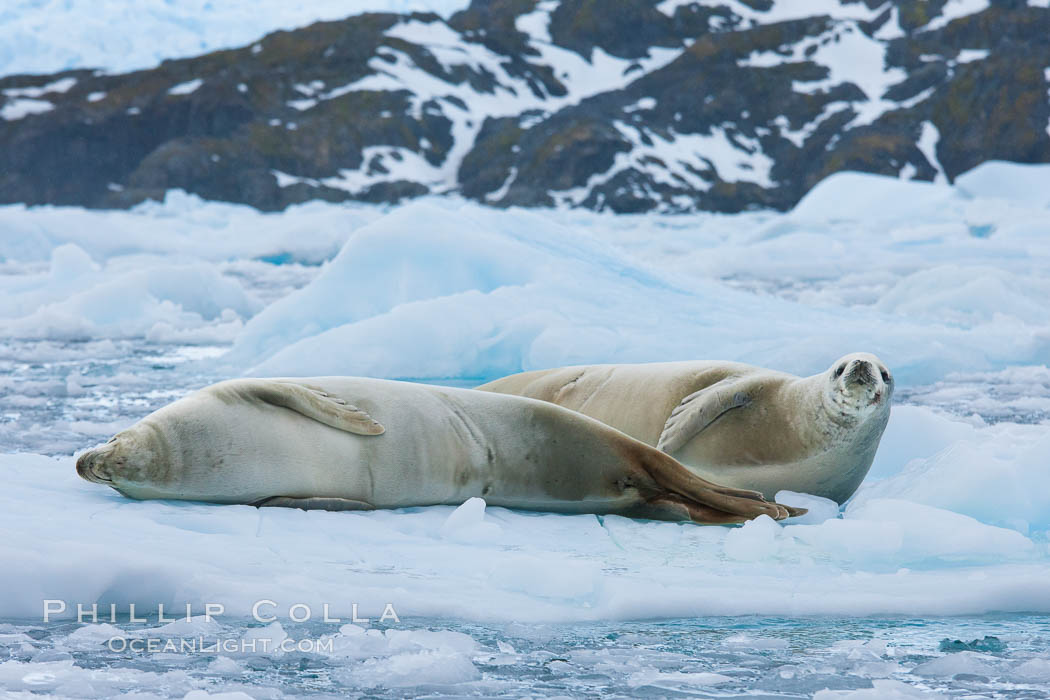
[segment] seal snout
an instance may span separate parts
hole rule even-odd
[[[870,361],[862,359],[855,359],[850,361],[845,371],[845,381],[848,383],[856,383],[871,386],[876,384],[877,372]]]
[[[81,454],[76,463],[76,469],[79,476],[89,482],[111,484],[112,481],[109,462],[106,458],[107,454],[103,449],[97,448]]]

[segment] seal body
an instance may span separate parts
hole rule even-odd
[[[639,440],[668,452],[700,476],[726,485],[758,490],[770,499],[781,489],[827,497],[842,504],[853,494],[869,470],[889,416],[893,379],[885,365],[872,354],[856,353],[841,358],[825,372],[805,378],[740,363],[709,361],[584,366],[520,373],[483,385],[479,389],[545,400],[593,417]]]
[[[330,377],[306,379],[237,379],[210,386],[160,409],[77,460],[78,474],[91,481],[105,484],[134,499],[157,498],[336,510],[455,504],[480,496],[491,505],[571,513],[593,512],[709,523],[740,522],[764,513],[782,519],[794,511],[767,501],[755,492],[726,488],[699,478],[667,455],[597,421],[549,403],[514,396],[376,379]]]

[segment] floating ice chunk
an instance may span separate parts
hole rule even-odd
[[[820,690],[813,696],[813,700],[942,700],[945,696],[936,692],[911,686],[903,682],[889,679],[876,679],[872,681],[873,687],[869,689],[849,690]]]
[[[52,649],[37,652],[30,660],[33,663],[38,663],[73,660],[74,658],[69,652]],[[94,649],[92,651],[98,651]]]
[[[631,674],[627,679],[628,686],[632,688],[647,686],[672,690],[683,688],[712,686],[732,682],[734,678],[722,674],[709,672],[663,672],[655,670],[647,670]]]
[[[224,656],[219,656],[209,663],[208,668],[209,673],[227,676],[238,676],[243,675],[246,671],[242,665],[230,657]]]
[[[867,659],[876,660],[888,655],[893,655],[893,650],[888,648],[886,641],[875,639],[869,640],[841,640],[833,643],[832,648],[834,651],[843,652],[850,658],[854,660],[863,659]]]
[[[0,663],[0,686],[9,691],[18,690],[26,690],[38,692],[52,690],[76,673],[73,660],[38,663],[26,663],[12,660]]]
[[[156,627],[146,629],[139,632],[142,636],[156,638],[169,638],[186,637],[203,638],[207,639],[216,637],[220,632],[222,627],[217,621],[209,619],[204,616],[195,616],[189,620],[181,619]]]
[[[1050,681],[1050,660],[1043,658],[1032,658],[1018,665],[1010,672],[1010,676],[1022,682],[1046,682]]]
[[[78,649],[96,649],[113,638],[126,636],[122,630],[108,623],[100,624],[87,624],[73,631],[63,641],[63,645]]]
[[[497,539],[502,531],[499,525],[493,522],[484,522],[486,503],[483,499],[475,497],[469,499],[453,511],[441,526],[441,534],[443,538],[466,542],[475,541],[491,541]]]
[[[396,688],[420,685],[445,685],[473,680],[481,676],[470,659],[477,649],[477,643],[468,635],[451,631],[407,630],[366,630],[355,625],[344,625],[333,639],[333,656],[348,658],[366,659],[363,663],[334,676],[350,685]]]
[[[837,518],[840,510],[839,504],[830,499],[803,493],[783,490],[776,493],[774,500],[779,503],[790,506],[809,509],[806,514],[788,519],[784,524],[818,524],[830,519]]]
[[[912,669],[912,674],[930,677],[952,677],[961,673],[986,676],[998,674],[997,659],[988,655],[967,651],[944,656],[921,664]]]
[[[204,690],[194,690],[187,693],[182,700],[255,700],[252,696],[242,691],[210,693]]]
[[[147,264],[109,265],[102,271],[83,249],[73,244],[63,244],[52,250],[50,269],[47,274],[0,280],[0,327],[9,337],[69,339],[108,337],[146,336],[160,324],[171,330],[171,334],[197,332],[214,339],[233,328],[240,330],[240,318],[252,315],[262,306],[235,281],[222,275],[212,264],[195,265]]]
[[[191,689],[192,683],[187,673],[180,671],[161,673],[146,672],[131,668],[111,667],[105,669],[83,668],[75,665],[72,659],[38,663],[31,662],[7,661],[0,664],[0,689],[7,691],[30,691],[34,693],[49,693],[66,697],[107,697],[120,695],[122,691],[132,690],[137,691],[163,687],[167,695],[180,695]]]
[[[397,654],[389,657],[369,659],[343,676],[351,685],[369,687],[404,688],[425,685],[449,685],[471,681],[480,678],[480,673],[471,660],[462,655],[439,651],[425,651],[421,652]]]
[[[322,603],[330,603],[332,616],[351,622],[351,603],[358,604],[359,616],[377,620],[389,601],[402,619],[456,617],[484,620],[585,621],[730,614],[782,615],[979,614],[994,611],[1048,611],[1046,545],[1029,550],[1026,538],[952,513],[905,503],[899,509],[870,502],[870,514],[854,506],[843,519],[829,519],[819,525],[789,525],[759,545],[779,547],[775,557],[794,572],[790,582],[769,572],[770,559],[737,559],[724,555],[725,540],[745,530],[608,517],[576,516],[488,509],[485,518],[500,522],[500,545],[443,540],[437,534],[452,509],[444,507],[362,513],[332,513],[164,502],[136,502],[76,477],[72,458],[56,460],[33,455],[0,455],[6,498],[0,505],[0,529],[22,528],[27,537],[0,542],[0,557],[16,575],[0,580],[0,617],[39,617],[42,597],[70,601],[65,620],[75,614],[75,601],[101,601],[100,614],[113,601],[123,612],[131,601],[143,612],[160,600],[173,612],[190,600],[225,603],[227,616],[249,616],[253,602],[269,598],[279,603],[272,612],[284,623],[290,603],[306,603],[319,621]],[[405,649],[391,649],[408,638],[347,624],[333,638],[333,658],[358,659],[439,648],[468,654],[455,640],[419,637]],[[255,636],[278,637],[271,627],[252,630]],[[75,532],[55,524],[71,520],[81,523]]]
[[[242,637],[242,642],[239,648],[247,654],[267,655],[277,653],[281,651],[280,647],[289,637],[279,621],[275,621],[265,626],[247,630]]]
[[[331,638],[332,648],[328,654],[334,658],[353,659],[364,659],[389,653],[389,640],[380,630],[364,628],[355,624],[345,624],[340,627],[339,633]]]
[[[725,638],[722,643],[729,646],[757,650],[776,650],[787,649],[789,645],[788,641],[784,639],[764,637],[758,637],[744,633],[738,633]]]
[[[729,558],[745,561],[755,561],[775,556],[780,549],[779,537],[784,529],[767,515],[762,515],[728,532],[724,544],[724,552]]]
[[[436,651],[444,651],[465,654],[470,654],[477,650],[477,642],[467,634],[452,631],[408,630],[388,629],[384,634],[389,646],[389,651],[393,652],[427,650]]]

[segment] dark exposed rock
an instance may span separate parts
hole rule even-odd
[[[719,4],[680,3],[670,11],[653,0],[477,0],[445,22],[435,15],[374,13],[272,34],[247,47],[162,63],[156,68],[117,76],[80,69],[52,75],[0,77],[0,201],[126,208],[174,188],[272,211],[312,199],[393,202],[433,192],[451,192],[499,206],[577,206],[623,212],[789,208],[826,175],[848,169],[931,180],[943,173],[950,179],[987,159],[1050,162],[1049,11],[1018,0],[997,0],[981,12],[943,22],[944,0],[842,0],[843,13],[768,22],[769,0]],[[835,58],[834,47],[848,44],[868,52]],[[875,55],[874,64],[856,67],[855,56]]]
[[[676,34],[672,19],[648,3],[640,2],[617,2],[611,3],[606,0],[563,0],[551,14],[550,33],[554,43],[574,51],[589,61],[595,47],[600,47],[611,55],[627,58],[642,58],[648,55],[649,49],[655,46],[664,47],[676,47],[681,45],[681,37]]]

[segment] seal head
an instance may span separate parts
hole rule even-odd
[[[172,463],[166,456],[165,443],[157,428],[145,422],[140,423],[114,436],[106,443],[85,452],[77,459],[76,468],[78,475],[88,481],[112,487],[124,495],[138,498],[151,497],[155,498],[174,497],[177,490],[177,475],[173,474]],[[172,488],[172,494],[165,493],[168,488]]]
[[[885,413],[890,402],[894,386],[893,377],[887,368],[875,355],[868,353],[852,353],[839,359],[825,372],[824,379],[823,403],[829,417],[835,423],[848,429],[860,424],[875,415]]]

